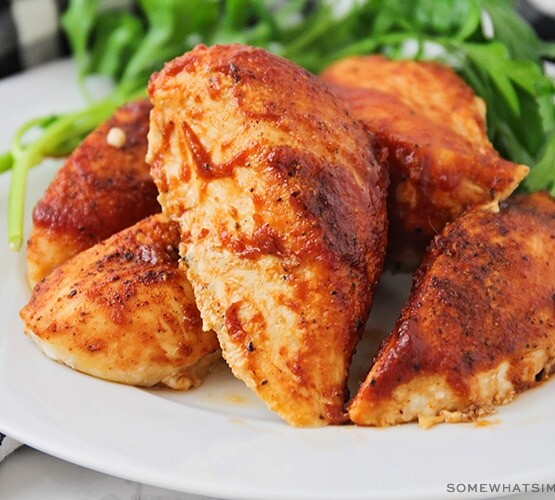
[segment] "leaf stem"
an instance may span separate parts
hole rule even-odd
[[[13,250],[19,250],[23,242],[23,224],[25,205],[25,197],[28,174],[30,169],[59,148],[63,143],[67,142],[69,136],[82,136],[87,133],[99,123],[107,119],[120,102],[115,96],[111,96],[82,110],[55,117],[39,118],[26,123],[17,132],[12,143],[11,155],[13,159],[13,164],[8,203],[8,245]],[[23,143],[25,133],[34,127],[44,125],[42,133],[38,139],[27,145]]]

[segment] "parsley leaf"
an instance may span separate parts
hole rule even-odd
[[[452,66],[487,103],[488,135],[502,155],[514,161],[528,164],[532,170],[519,189],[527,191],[548,190],[555,195],[555,86],[542,69],[542,57],[555,57],[555,45],[540,41],[532,29],[517,13],[511,0],[355,0],[339,3],[332,0],[167,0],[138,0],[139,12],[103,11],[101,0],[70,0],[62,21],[76,62],[79,82],[84,90],[87,77],[98,73],[114,79],[114,91],[105,98],[77,112],[34,120],[22,126],[16,134],[10,151],[0,156],[0,171],[13,169],[9,205],[9,241],[12,248],[19,248],[22,242],[23,208],[27,171],[45,157],[68,154],[91,129],[110,115],[116,107],[144,93],[148,77],[167,61],[200,43],[210,44],[236,42],[259,46],[288,58],[316,73],[332,61],[351,55],[380,52],[394,58],[433,59]],[[39,128],[43,133],[30,144],[23,140],[28,128]]]

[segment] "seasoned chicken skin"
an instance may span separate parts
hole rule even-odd
[[[500,212],[476,210],[467,213],[451,224],[433,241],[416,276],[410,297],[394,330],[381,346],[371,370],[350,406],[350,417],[356,424],[384,426],[416,420],[424,427],[440,422],[459,422],[494,412],[494,406],[511,401],[518,392],[535,385],[553,370],[555,362],[555,200],[543,192],[524,197],[517,197],[502,204]]]
[[[51,271],[54,267],[83,250],[146,217],[161,210],[156,200],[157,190],[149,174],[149,169],[144,160],[147,149],[147,139],[150,105],[148,99],[125,105],[117,110],[111,118],[92,132],[70,156],[57,173],[44,195],[35,207],[33,213],[33,227],[27,244],[28,282],[33,286]]]
[[[159,213],[146,219],[79,254],[59,266],[34,288],[30,301],[20,312],[26,332],[46,355],[75,369],[100,378],[132,385],[145,386],[163,385],[176,389],[185,389],[199,384],[213,362],[219,358],[219,344],[213,331],[202,332],[200,315],[195,305],[193,292],[183,272],[178,266],[179,228]]]
[[[430,240],[468,207],[485,205],[505,199],[516,187],[527,173],[529,168],[502,159],[489,142],[486,133],[485,104],[450,68],[431,62],[394,61],[375,55],[348,58],[331,65],[320,75],[349,105],[352,112],[374,136],[378,157],[387,164],[390,175],[390,186],[388,198],[389,226],[389,244],[388,255],[392,264],[406,268],[414,268]]]
[[[217,331],[224,357],[234,373],[290,424],[311,427],[345,420],[346,377],[353,351],[366,320],[386,247],[385,172],[375,161],[366,132],[348,113],[341,102],[316,78],[290,62],[259,49],[236,45],[200,47],[168,63],[148,84],[152,107],[148,157],[164,211],[181,223],[182,253],[205,328]]]

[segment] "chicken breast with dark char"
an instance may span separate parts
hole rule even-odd
[[[194,301],[193,291],[178,263],[179,230],[177,225],[159,214],[150,217],[75,256],[55,269],[34,288],[30,301],[20,312],[26,332],[46,355],[77,370],[106,380],[147,387],[161,385],[176,389],[186,389],[200,384],[210,367],[221,356],[215,332],[202,330],[200,315]]]
[[[553,371],[555,363],[555,200],[543,192],[526,196],[518,196],[502,203],[499,214],[492,210],[468,211],[433,240],[416,275],[411,295],[393,331],[380,348],[370,372],[350,406],[350,417],[356,424],[383,426],[417,420],[424,427],[440,422],[460,422],[492,413],[495,406],[511,401],[518,392],[534,386]]]
[[[348,58],[333,64],[322,73],[321,78],[331,85],[349,106],[354,116],[359,119],[373,136],[378,157],[388,166],[390,177],[388,208],[390,225],[388,254],[392,264],[398,267],[410,269],[415,267],[430,240],[467,208],[495,204],[509,195],[528,172],[528,167],[503,160],[487,139],[485,103],[448,67],[433,62],[394,61],[375,55]]]
[[[147,149],[150,104],[146,99],[124,105],[107,121],[90,134],[69,157],[57,173],[41,200],[36,205],[33,212],[33,225],[27,247],[28,280],[32,287],[62,262],[108,237],[148,216],[160,211],[160,207],[156,200],[157,190],[149,174],[149,169],[144,160]]]
[[[151,78],[148,90],[153,104],[148,155],[164,212],[181,224],[181,252],[206,329],[216,330],[224,356],[234,373],[290,424],[312,426],[345,421],[346,377],[355,346],[366,321],[385,252],[386,222],[385,200],[386,176],[372,154],[370,140],[361,125],[350,116],[343,103],[316,78],[290,62],[259,49],[236,45],[200,47],[168,63],[161,72]]]

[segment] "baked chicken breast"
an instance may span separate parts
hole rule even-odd
[[[365,324],[384,257],[386,232],[385,171],[375,162],[367,132],[349,114],[342,102],[318,79],[292,63],[259,49],[238,45],[200,47],[168,63],[161,72],[152,77],[148,88],[152,104],[148,158],[164,212],[180,223],[182,244],[180,249],[206,329],[215,329],[225,358],[234,373],[290,424],[304,427],[344,421],[347,372],[356,343]]]
[[[411,269],[416,266],[429,241],[468,207],[482,206],[505,199],[516,187],[528,172],[527,166],[514,164],[501,158],[491,145],[486,135],[485,104],[450,68],[431,62],[393,61],[377,55],[348,58],[333,64],[322,73],[321,78],[331,85],[350,107],[352,113],[373,134],[378,158],[387,165],[390,176],[388,207],[390,225],[388,258],[395,267]]]
[[[89,135],[75,150],[59,170],[42,198],[35,207],[33,213],[33,225],[27,247],[28,281],[32,287],[51,271],[54,267],[98,242],[152,214],[160,212],[160,206],[156,200],[157,190],[149,174],[149,168],[144,159],[147,149],[150,104],[147,99],[125,105],[117,110],[113,116]]]
[[[26,332],[46,355],[77,370],[107,380],[145,387],[160,385],[176,389],[185,389],[199,385],[212,363],[220,358],[218,341],[213,331],[202,331],[200,315],[194,301],[193,291],[178,264],[179,229],[175,223],[168,221],[161,213],[148,218],[77,255],[59,266],[34,288],[30,301],[20,312]]]
[[[355,424],[383,426],[417,420],[424,428],[439,422],[460,422],[491,413],[495,406],[511,401],[518,392],[534,386],[552,372],[555,364],[555,200],[543,192],[524,197],[518,196],[502,204],[499,212],[480,210],[470,211],[448,226],[431,244],[415,277],[413,289],[396,327],[380,348],[370,372],[350,405],[349,416]]]

